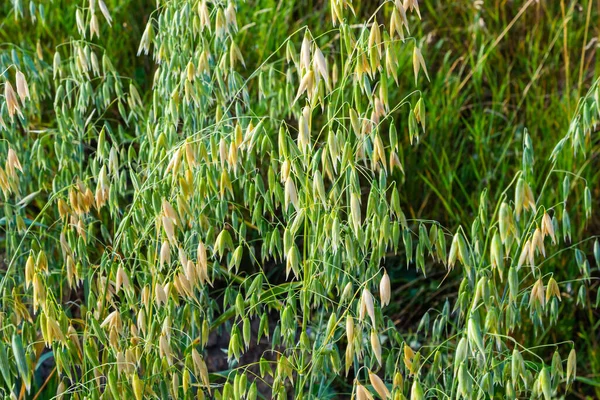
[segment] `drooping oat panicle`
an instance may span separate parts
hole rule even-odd
[[[517,109],[501,107],[505,93],[476,71],[453,83],[468,65],[451,37],[427,35],[407,25],[421,17],[417,0],[396,0],[372,11],[368,0],[318,2],[305,17],[297,18],[298,7],[232,0],[164,1],[144,18],[129,18],[115,31],[138,34],[141,42],[131,49],[129,40],[96,40],[103,17],[111,24],[115,12],[136,13],[135,4],[89,0],[79,4],[65,2],[58,20],[33,1],[28,12],[32,23],[48,25],[18,45],[8,43],[7,68],[23,68],[13,85],[14,107],[2,104],[0,154],[6,155],[0,169],[3,244],[7,258],[2,265],[0,320],[5,339],[0,341],[0,385],[21,389],[23,398],[39,391],[34,371],[43,345],[54,355],[58,372],[50,378],[48,389],[60,382],[63,392],[91,398],[152,397],[257,399],[256,379],[269,382],[272,398],[307,397],[325,381],[327,395],[343,397],[350,381],[356,398],[512,398],[568,395],[563,386],[573,384],[576,360],[560,360],[565,344],[558,344],[548,368],[548,342],[563,313],[590,302],[595,293],[590,242],[580,237],[586,225],[593,226],[596,180],[590,170],[600,99],[598,84],[576,104],[576,114],[548,163],[532,157],[536,137],[519,128],[511,135],[496,131],[481,140],[482,118],[492,121],[497,115],[464,104],[482,82],[495,94],[490,106],[518,124]],[[391,277],[400,263],[435,279],[441,263],[454,271],[433,286],[414,278],[391,297]],[[475,32],[483,44],[488,33],[502,31],[503,20],[491,19],[480,1],[475,3]],[[431,45],[434,64],[442,71],[427,91],[420,86],[427,72],[421,50]],[[213,383],[201,353],[234,366]],[[141,61],[149,76],[122,65],[131,51],[153,55]],[[76,22],[77,37],[60,44],[60,21]],[[466,126],[469,130],[441,152],[442,133]],[[527,122],[545,137],[538,148],[544,156],[552,136],[531,117]],[[2,120],[26,108],[35,112],[7,127]],[[561,113],[573,107],[556,107],[552,127],[561,128]],[[26,34],[32,24],[8,25],[6,31]],[[413,92],[402,85],[407,73],[420,84]],[[52,66],[41,60],[44,49],[56,49]],[[20,346],[4,349],[11,334],[24,339]],[[440,154],[424,171],[420,155]],[[210,350],[216,337],[224,351],[221,358]],[[432,18],[427,26],[453,22],[452,18]],[[406,318],[420,321],[416,329],[407,329]],[[500,145],[490,158],[485,149],[492,143]],[[32,82],[26,93],[21,84],[26,76]],[[440,10],[436,4],[428,4],[428,15]],[[71,311],[86,304],[75,320]],[[87,379],[74,382],[68,371]],[[421,178],[428,188],[418,193]],[[255,339],[260,351],[249,351]],[[561,248],[558,237],[571,242]],[[24,18],[17,6],[14,19]],[[448,227],[434,220],[442,216]]]

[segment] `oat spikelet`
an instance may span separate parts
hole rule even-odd
[[[100,37],[99,32],[99,23],[96,14],[92,14],[89,26],[90,32],[90,38],[94,38],[94,33],[98,39]]]
[[[382,350],[378,333],[374,328],[373,330],[372,328],[370,337],[371,345],[374,354],[380,366],[382,366]]]
[[[5,90],[4,94],[8,112],[12,122],[14,119],[14,115],[17,113],[21,118],[22,115],[17,99],[15,92],[10,82],[6,81],[5,84]]]
[[[107,326],[109,327],[109,329],[116,327],[119,331],[122,325],[120,315],[117,309],[108,315],[100,325],[103,328]]]
[[[356,395],[357,400],[372,400],[374,399],[372,395],[364,386],[357,382]]]
[[[152,21],[149,21],[143,33],[137,53],[138,57],[143,51],[145,55],[148,55],[150,48],[151,42],[153,38],[153,32]]]
[[[206,364],[196,349],[194,348],[192,351],[192,358],[194,366],[194,370],[197,376],[199,376],[203,384],[208,390],[209,394],[211,393],[210,383],[209,378],[208,372]]]
[[[354,338],[354,321],[352,316],[348,314],[346,321],[346,333],[349,345],[353,342]]]
[[[25,286],[27,290],[30,287],[34,277],[35,271],[35,262],[32,254],[30,254],[26,262],[25,271]]]
[[[385,384],[381,379],[381,378],[369,370],[369,379],[373,387],[382,399],[386,399],[391,398],[391,394],[389,390]]]
[[[550,217],[547,212],[545,212],[542,219],[542,232],[544,236],[548,235],[551,237],[553,246],[554,245],[556,245],[557,241],[554,226]]]
[[[326,87],[329,92],[331,89],[329,78],[329,74],[326,60],[321,50],[316,46],[314,51],[313,58],[313,64],[318,73],[319,73],[325,82]]]
[[[530,297],[529,306],[531,307],[537,302],[543,309],[546,303],[545,290],[542,280],[538,279],[534,285],[531,292]]]
[[[200,22],[201,30],[207,29],[210,33],[211,31],[210,14],[205,0],[202,0],[198,5],[198,13],[200,17]]]
[[[418,46],[414,45],[413,56],[413,61],[412,59],[415,78],[415,84],[416,84],[418,80],[418,76],[420,69],[421,68],[422,68],[429,82],[429,79],[430,81],[424,59]]]
[[[168,240],[172,243],[175,243],[176,239],[175,238],[175,234],[174,225],[172,219],[165,215],[162,218],[163,227],[167,236]]]
[[[350,209],[351,213],[351,218],[353,226],[355,233],[358,233],[361,225],[361,214],[360,201],[359,196],[352,192],[351,199]]]
[[[548,283],[546,290],[546,300],[549,301],[553,296],[557,297],[559,301],[562,301],[560,291],[558,284],[554,278],[555,277],[551,277]]]
[[[161,304],[165,304],[167,301],[167,295],[165,291],[165,289],[161,284],[157,282],[155,285],[155,300],[156,303],[159,308]]]
[[[528,259],[530,250],[530,245],[531,245],[529,240],[527,240],[523,246],[520,256],[518,260],[517,267],[518,268],[522,267]]]
[[[305,34],[301,47],[299,64],[300,70],[304,71],[308,69],[310,64],[310,41],[308,37],[308,34]]]
[[[100,10],[110,26],[112,26],[112,18],[108,9],[106,5],[103,0],[98,0],[98,2]]]
[[[201,282],[208,281],[208,269],[207,252],[206,247],[202,241],[199,241],[197,252],[197,263],[198,275],[200,278]]]
[[[315,79],[314,73],[312,70],[308,70],[304,75],[301,80],[295,99],[294,98],[293,105],[297,101],[304,92],[308,92],[309,100],[312,95]]]
[[[233,27],[234,31],[237,31],[238,27],[237,23],[236,12],[233,2],[229,2],[228,6],[225,12],[225,16],[227,24]]]
[[[299,119],[298,147],[299,147],[303,154],[307,154],[310,147],[310,131],[309,124],[306,118],[302,115]]]
[[[369,290],[366,287],[363,291],[361,299],[361,304],[360,311],[359,315],[361,320],[364,320],[365,312],[369,315],[373,327],[377,326],[376,325],[375,313],[374,308],[373,297]]]
[[[380,282],[380,295],[381,303],[382,307],[384,307],[390,303],[391,293],[391,285],[389,276],[385,270],[382,278]]]
[[[26,99],[30,99],[30,95],[27,81],[24,75],[21,71],[17,71],[16,76],[16,80],[17,92],[20,98],[22,103],[24,104]]]
[[[293,206],[297,209],[299,208],[298,197],[296,187],[293,180],[290,175],[286,181],[285,185],[284,206],[286,210],[289,208],[289,204],[293,204]]]
[[[160,255],[159,268],[163,269],[162,268],[164,264],[169,265],[171,262],[171,256],[169,242],[165,240],[162,244],[160,251]]]
[[[6,169],[10,176],[14,176],[14,170],[18,170],[22,173],[23,173],[23,169],[16,153],[13,148],[9,148],[7,158],[6,165]]]
[[[129,278],[122,265],[120,265],[117,271],[115,288],[118,293],[121,288],[121,286],[124,290],[128,290],[132,287],[130,283]]]
[[[545,249],[543,235],[539,227],[537,227],[534,232],[532,239],[532,248],[539,254],[543,254],[541,255],[545,257],[546,254]]]
[[[99,175],[95,196],[96,207],[98,210],[104,206],[109,197],[109,193],[110,187],[108,184],[108,179],[105,166],[102,166]]]

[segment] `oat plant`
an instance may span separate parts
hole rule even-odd
[[[157,0],[155,9],[132,1],[84,0],[75,2],[15,0],[4,6],[3,22],[20,41],[1,45],[0,180],[2,214],[0,220],[0,392],[5,398],[112,399],[132,398],[299,399],[349,398],[414,399],[554,398],[566,395],[577,376],[577,339],[556,342],[549,332],[572,307],[587,309],[598,305],[589,292],[600,255],[598,239],[585,229],[594,218],[598,186],[584,177],[597,162],[600,91],[596,80],[574,108],[569,125],[550,154],[535,153],[536,139],[524,130],[521,144],[512,149],[522,160],[504,187],[481,191],[477,211],[453,227],[407,212],[406,182],[419,181],[419,166],[404,161],[440,132],[432,131],[424,90],[437,72],[427,66],[427,13],[418,0],[372,2],[353,0],[307,1]],[[404,308],[405,294],[393,278],[407,269],[425,286],[431,274],[442,273],[446,297],[409,327],[399,324],[390,308]],[[65,38],[48,34],[49,25],[64,27]],[[30,28],[30,39],[18,29],[19,24]],[[134,58],[138,70],[122,64]]]

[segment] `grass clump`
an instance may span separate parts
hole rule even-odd
[[[600,247],[597,236],[599,86],[593,57],[596,11],[590,1],[582,11],[576,3],[523,2],[515,9],[461,1],[449,5],[417,0],[369,2],[170,0],[151,5],[139,1],[30,2],[27,9],[19,0],[1,6],[5,39],[0,56],[3,89],[0,151],[6,158],[0,170],[2,246],[0,281],[0,393],[9,398],[381,398],[545,398],[598,395],[598,270]],[[513,36],[530,39],[515,45]],[[578,59],[578,74],[570,70]]]

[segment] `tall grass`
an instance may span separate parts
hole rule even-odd
[[[600,262],[597,218],[600,94],[596,61],[598,8],[592,3],[528,1],[513,2],[355,1],[287,1],[158,0],[155,5],[133,0],[33,1],[27,4],[18,0],[2,5],[0,152],[6,157],[0,172],[2,194],[0,288],[0,393],[11,398],[413,398],[542,398],[599,396],[598,311],[598,269]]]

